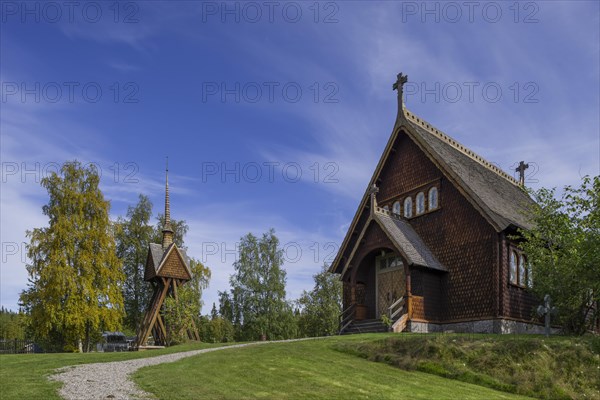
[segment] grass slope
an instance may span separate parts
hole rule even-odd
[[[53,374],[55,369],[66,366],[89,363],[119,361],[140,358],[156,356],[171,353],[219,346],[223,344],[191,343],[159,350],[140,352],[96,353],[81,354],[75,353],[45,354],[32,354],[0,355],[0,399],[5,400],[13,399],[18,400],[26,399],[31,400],[57,400],[61,399],[57,392],[61,383],[47,380],[48,376]]]
[[[420,399],[522,399],[523,397],[415,371],[408,372],[384,364],[371,362],[362,358],[335,350],[334,346],[343,343],[369,343],[390,335],[358,335],[350,337],[337,337],[289,343],[272,343],[259,346],[218,351],[184,359],[172,364],[164,364],[141,369],[134,376],[134,380],[145,390],[153,393],[160,399],[289,399]]]
[[[408,370],[420,371],[509,392],[545,399],[600,399],[600,338],[591,338],[553,337],[549,339],[527,335],[520,336],[508,335],[504,336],[492,335],[409,335],[403,334],[375,341],[365,342],[341,342],[336,345],[336,349],[374,361],[378,361]]]

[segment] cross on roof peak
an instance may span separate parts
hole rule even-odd
[[[525,184],[525,170],[529,168],[529,164],[527,164],[523,161],[520,161],[519,165],[518,166],[514,171],[519,173],[519,182],[521,186],[524,186]]]
[[[393,90],[399,90],[399,93],[401,93],[403,89],[403,85],[407,82],[408,78],[408,76],[403,74],[401,71],[398,75],[397,73],[397,79],[395,83],[393,85]]]
[[[408,81],[408,76],[400,72],[397,76],[397,81],[393,84],[392,89],[397,91],[398,99],[398,112],[396,122],[397,123],[402,119],[404,119],[403,106],[403,88],[404,84]]]

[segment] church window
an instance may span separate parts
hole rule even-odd
[[[526,256],[519,250],[515,249],[511,249],[510,254],[510,283],[524,288],[532,286],[532,282],[531,267],[528,261]]]
[[[533,280],[532,276],[531,265],[528,261],[526,256],[522,254],[520,258],[520,271],[522,271],[522,275],[520,277],[520,284],[521,286],[525,286],[531,288],[533,285]]]
[[[383,256],[377,256],[376,259],[379,271],[386,270],[396,269],[402,267],[403,267],[403,263],[400,257],[397,254],[391,253],[391,252]]]
[[[419,215],[424,213],[425,211],[425,197],[423,192],[419,192],[416,197],[416,214]]]
[[[519,259],[519,285],[522,286],[527,286],[527,277],[526,264],[525,257],[521,254],[520,258]]]
[[[389,212],[389,206],[387,205],[383,207],[385,211]]]
[[[531,264],[525,259],[527,272],[527,287],[531,288],[532,286],[533,288],[533,277]]]
[[[400,215],[401,210],[401,206],[399,201],[397,201],[393,203],[392,212],[395,214]]]
[[[429,190],[428,195],[428,209],[431,210],[438,208],[438,192],[437,187],[434,186]]]
[[[412,199],[411,197],[407,197],[404,201],[404,216],[405,218],[409,218],[412,217]]]
[[[518,257],[516,251],[511,251],[510,256],[510,282],[513,284],[517,285],[518,283]]]

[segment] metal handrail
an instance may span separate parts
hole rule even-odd
[[[340,334],[353,322],[355,303],[353,303],[343,311],[342,312],[338,317],[340,320],[340,324],[339,322],[340,327],[339,332]]]
[[[405,296],[403,296],[395,302],[390,306],[388,308],[388,313],[390,320],[394,321],[394,319],[397,315],[401,313],[404,308],[406,300]],[[393,310],[396,309],[395,311]]]

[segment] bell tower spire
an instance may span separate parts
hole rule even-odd
[[[163,250],[166,250],[169,245],[173,242],[173,235],[174,233],[171,226],[170,211],[169,189],[168,180],[168,156],[166,162],[166,175],[165,198],[165,203],[164,224],[162,232],[163,236],[162,244]]]

